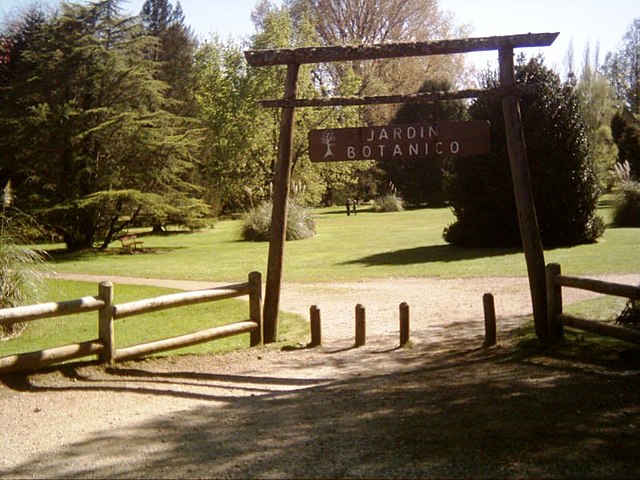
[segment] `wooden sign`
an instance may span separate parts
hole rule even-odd
[[[468,122],[445,122],[349,128],[313,130],[308,133],[310,159],[315,162],[362,160],[381,160],[434,158],[440,156],[451,156],[456,157],[485,154],[490,151],[490,125],[488,121],[470,121]]]

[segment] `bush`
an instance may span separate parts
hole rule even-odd
[[[46,279],[44,273],[44,258],[38,253],[20,244],[22,231],[33,225],[28,218],[11,208],[12,197],[10,183],[7,183],[2,192],[2,209],[0,213],[0,308],[8,308],[27,305],[40,300],[46,290]],[[26,323],[0,325],[0,340],[7,340],[21,334],[26,327]]]
[[[620,186],[620,190],[614,202],[612,224],[617,227],[640,227],[640,183],[632,179],[630,164],[626,161],[622,164],[616,164],[616,173]]]
[[[599,190],[587,139],[585,127],[577,97],[571,85],[562,83],[557,74],[543,65],[541,58],[534,58],[525,63],[520,59],[516,68],[516,78],[519,84],[537,84],[537,88],[521,97],[520,104],[536,211],[544,247],[565,246],[593,242],[604,232],[604,223],[596,213]],[[470,108],[470,116],[476,120],[490,120],[492,151],[486,155],[453,160],[446,178],[446,185],[457,222],[444,229],[443,236],[447,242],[462,246],[521,246],[521,241],[516,210],[501,102],[499,98],[480,98]],[[484,88],[493,88],[499,84],[495,74],[489,74],[484,82]]]
[[[266,202],[252,209],[244,215],[241,235],[243,240],[252,241],[269,241],[271,233],[272,202]],[[315,236],[316,232],[316,227],[312,209],[299,204],[295,199],[289,200],[287,219],[286,236],[286,240],[299,240],[309,238]]]
[[[394,194],[388,194],[374,200],[373,207],[374,212],[396,212],[404,210],[404,203],[402,199],[398,195]]]

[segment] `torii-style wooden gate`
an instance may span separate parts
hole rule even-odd
[[[501,97],[516,206],[529,280],[536,335],[543,341],[550,337],[546,304],[545,261],[534,203],[518,97],[525,88],[515,85],[514,48],[551,46],[559,33],[529,34],[446,40],[434,42],[400,43],[365,46],[338,46],[246,51],[245,56],[250,66],[266,66],[287,65],[287,74],[283,99],[261,101],[264,107],[281,107],[282,112],[273,195],[273,207],[264,308],[264,342],[269,343],[277,341],[277,323],[280,297],[286,228],[287,207],[290,188],[292,139],[295,109],[300,107],[406,103],[425,103],[434,101],[491,96]],[[493,90],[471,90],[357,98],[296,99],[299,66],[303,64],[453,54],[496,50],[499,54],[499,73],[500,87]]]

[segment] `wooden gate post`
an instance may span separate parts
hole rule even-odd
[[[563,325],[557,321],[557,316],[563,313],[562,294],[562,287],[556,283],[556,279],[561,273],[561,268],[560,264],[554,263],[550,263],[546,268],[547,294],[547,301],[548,303],[547,312],[549,323],[549,330],[550,340],[555,341],[561,339],[563,336]]]
[[[264,327],[264,343],[272,343],[277,341],[277,326],[282,274],[282,269],[286,236],[287,211],[292,165],[291,157],[294,120],[294,107],[284,107],[282,111],[276,169],[273,187],[273,205],[271,225],[271,236],[269,248],[267,274],[263,317]],[[284,99],[295,99],[296,95],[299,64],[288,64],[287,75],[284,93]]]
[[[250,333],[250,347],[259,346],[263,345],[263,332],[262,309],[262,277],[260,272],[254,271],[249,274],[248,278],[248,282],[250,286],[249,303],[249,308],[250,320],[258,324],[258,328]]]
[[[549,332],[547,319],[545,262],[541,238],[534,203],[533,191],[527,159],[524,135],[519,103],[515,93],[511,93],[502,97],[502,105],[514,192],[520,231],[527,268],[531,294],[535,329],[537,337],[544,342],[549,338]],[[503,46],[499,51],[500,83],[502,87],[515,88],[514,54],[512,46]]]
[[[114,361],[115,351],[114,326],[113,309],[113,284],[110,282],[101,282],[98,288],[99,297],[106,304],[98,311],[98,321],[99,339],[104,346],[104,350],[98,354],[98,358],[101,363],[106,363],[110,364]]]

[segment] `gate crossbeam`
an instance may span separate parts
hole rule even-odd
[[[509,95],[519,96],[532,91],[538,86],[533,84],[499,87],[487,90],[469,89],[453,91],[440,91],[411,94],[379,96],[351,97],[333,97],[309,99],[267,99],[258,101],[263,108],[293,108],[316,107],[371,105],[410,103],[417,104],[430,103],[434,102],[485,97],[499,97]]]
[[[289,64],[319,63],[345,61],[373,60],[378,59],[466,53],[477,51],[493,51],[505,48],[541,47],[550,46],[558,36],[559,32],[553,33],[533,33],[505,36],[479,37],[463,39],[453,39],[430,42],[419,42],[348,46],[306,47],[289,49],[251,50],[245,52],[245,57],[250,66],[271,66]]]

